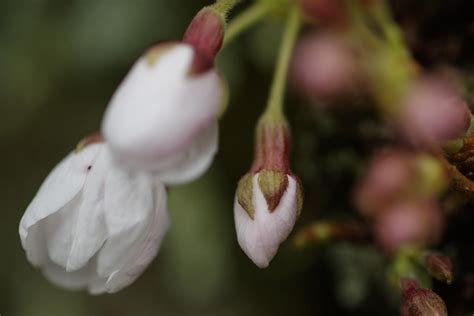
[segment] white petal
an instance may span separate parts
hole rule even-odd
[[[20,223],[19,231],[23,246],[24,247],[29,228],[39,221],[59,210],[72,200],[78,194],[82,188],[87,174],[87,168],[95,158],[100,147],[99,145],[90,145],[78,153],[74,152],[70,154],[57,165],[44,181],[35,197],[28,207],[23,216]]]
[[[220,77],[214,69],[202,74],[190,76],[187,71],[191,64],[194,53],[192,47],[186,44],[179,44],[163,53],[152,66],[144,57],[138,61],[115,93],[106,111],[102,127],[105,138],[119,160],[132,166],[154,171],[163,169],[162,162],[169,158],[185,152],[218,116],[224,94],[222,90]]]
[[[106,146],[102,146],[101,151],[92,166],[87,177],[82,193],[82,202],[76,218],[72,233],[73,237],[66,265],[66,271],[72,271],[77,270],[86,264],[95,253],[100,249],[107,237],[107,229],[105,224],[104,205],[104,192],[105,178],[111,165],[111,160]]]
[[[73,199],[73,200],[58,211],[44,219],[38,224],[39,228],[44,236],[49,259],[57,265],[62,266],[65,270],[69,256],[74,237],[72,233],[74,229],[82,201],[82,194],[80,194]]]
[[[89,166],[88,174],[82,192],[57,212],[47,217],[40,223],[40,227],[43,231],[47,248],[50,259],[56,264],[63,267],[68,271],[78,270],[84,266],[102,245],[106,237],[106,233],[104,219],[102,201],[103,182],[108,162],[102,147],[97,157]]]
[[[201,135],[189,149],[178,157],[174,158],[173,162],[166,168],[162,172],[158,172],[157,175],[161,181],[168,185],[175,185],[193,181],[202,175],[210,166],[218,149],[218,142],[219,134],[217,120]]]
[[[150,222],[154,215],[155,207],[154,184],[149,176],[143,173],[139,173],[123,169],[113,166],[108,175],[106,181],[104,202],[105,204],[105,214],[106,222],[109,234],[109,238],[100,252],[98,259],[98,273],[102,276],[108,276],[123,266],[128,259],[128,253],[142,241],[148,229]],[[164,190],[162,183],[159,189]]]
[[[109,293],[114,293],[127,286],[137,279],[155,257],[159,250],[161,243],[170,224],[170,220],[166,205],[167,201],[166,192],[163,186],[156,187],[155,198],[155,208],[153,216],[150,220],[146,233],[143,237],[131,250],[127,256],[127,260],[123,266],[111,275],[106,284]]]
[[[77,290],[82,289],[87,287],[91,279],[95,279],[96,277],[93,264],[89,264],[79,270],[72,272],[68,272],[62,267],[53,263],[49,263],[43,267],[42,271],[46,278],[52,283],[58,286],[69,289],[73,290]]]
[[[296,219],[296,195],[297,183],[292,177],[288,176],[288,188],[282,197],[278,206],[272,213],[269,212],[267,203],[258,185],[258,173],[253,179],[253,200],[255,211],[254,220],[251,219],[235,198],[234,205],[234,215],[238,241],[242,249],[247,255],[258,267],[263,268],[267,267],[277,252],[280,244],[287,238],[294,226]]]
[[[48,254],[46,247],[43,231],[40,228],[40,222],[30,227],[28,231],[28,234],[23,243],[24,248],[27,256],[28,261],[35,266],[40,266],[49,261]]]

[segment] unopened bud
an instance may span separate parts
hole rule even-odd
[[[446,256],[436,252],[429,252],[424,255],[424,263],[430,275],[437,279],[437,280],[445,282],[449,284],[453,281],[453,266],[450,258]]]
[[[267,267],[279,248],[280,243],[286,240],[292,229],[301,210],[303,197],[302,188],[298,178],[291,173],[288,160],[289,137],[286,123],[273,121],[261,120],[257,128],[255,160],[250,171],[239,181],[234,206],[234,213],[237,235],[240,246],[250,259],[258,266],[262,268]]]
[[[470,125],[470,112],[468,107],[458,90],[449,83],[442,79],[435,77],[428,77],[420,80],[411,88],[403,104],[402,112],[399,118],[399,124],[401,127],[404,135],[410,142],[421,145],[451,141],[464,136]]]
[[[183,41],[191,45],[203,56],[209,60],[213,61],[222,46],[225,30],[225,20],[222,15],[211,7],[206,7],[201,10],[192,20],[184,36]]]
[[[388,206],[395,203],[403,197],[407,191],[413,179],[415,168],[412,157],[409,152],[390,147],[384,148],[375,153],[368,165],[367,170],[364,175],[356,186],[355,195],[355,202],[357,207],[360,212],[367,216],[373,216]]]
[[[291,67],[291,74],[296,87],[305,94],[326,97],[332,97],[350,92],[360,81],[360,74],[355,53],[346,40],[340,36],[335,34],[325,34],[317,33],[304,36],[298,43],[296,47]]]
[[[430,245],[438,241],[442,231],[443,225],[443,217],[436,203],[429,201],[411,201],[394,205],[384,210],[377,216],[375,226],[375,235],[378,242],[381,247],[388,252],[394,252],[404,246],[421,247]]]
[[[417,282],[412,279],[406,278],[401,279],[402,295],[401,315],[404,316],[446,316],[448,315],[446,306],[443,300],[435,293],[429,289],[420,288]]]
[[[263,170],[254,174],[249,173],[240,180],[237,190],[234,206],[234,213],[237,235],[240,246],[247,255],[258,267],[263,268],[267,267],[279,248],[280,243],[286,240],[292,230],[301,209],[302,199],[302,190],[297,178],[289,174],[280,173],[270,170]]]
[[[437,195],[445,188],[448,181],[447,175],[441,163],[435,158],[427,154],[412,152],[399,148],[389,148],[383,149],[376,153],[369,163],[367,171],[356,186],[355,195],[355,202],[360,212],[367,216],[375,216],[382,210],[392,205],[408,199],[422,199],[431,198]]]

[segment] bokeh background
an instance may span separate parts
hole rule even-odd
[[[260,270],[246,257],[237,244],[233,223],[233,197],[236,183],[251,164],[254,125],[265,104],[280,36],[280,22],[278,16],[270,18],[226,48],[218,62],[231,87],[230,107],[222,121],[220,151],[211,170],[198,182],[170,190],[170,209],[173,223],[158,258],[135,283],[117,294],[94,297],[81,292],[70,292],[55,287],[47,282],[38,270],[29,265],[21,247],[17,231],[20,218],[44,178],[55,164],[72,149],[81,138],[99,128],[102,114],[113,92],[135,60],[149,46],[156,41],[180,38],[194,13],[211,1],[190,0],[0,0],[0,204],[0,315],[24,316],[225,315],[397,315],[398,295],[385,284],[385,258],[372,246],[342,243],[299,250],[286,242],[268,269]],[[366,157],[376,141],[371,133],[374,121],[371,111],[362,107],[350,110],[309,110],[306,100],[290,93],[288,111],[294,128],[293,167],[305,184],[306,196],[303,214],[296,228],[321,217],[341,218],[353,214],[348,197],[351,185],[361,170]],[[244,1],[236,13],[246,7],[250,1]]]

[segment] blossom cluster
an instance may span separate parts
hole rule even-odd
[[[228,95],[226,82],[215,66],[215,59],[221,48],[224,38],[228,0],[223,0],[201,10],[192,20],[181,41],[162,42],[151,47],[137,61],[112,96],[103,117],[101,131],[84,138],[72,153],[61,161],[47,177],[21,219],[19,232],[28,260],[42,271],[51,282],[68,289],[87,289],[91,294],[116,293],[136,280],[156,256],[171,222],[167,207],[167,188],[190,182],[201,176],[209,168],[218,149],[218,119],[225,109]],[[275,255],[280,243],[287,238],[292,229],[301,206],[301,189],[298,180],[289,170],[287,157],[289,138],[287,127],[279,120],[261,124],[258,134],[256,166],[239,186],[235,204],[235,218],[238,240],[245,253],[260,267],[266,267]]]
[[[341,1],[320,0],[278,1],[258,0],[231,27],[226,24],[227,14],[237,0],[217,0],[215,4],[204,8],[194,17],[180,41],[162,42],[151,47],[136,62],[111,98],[104,115],[100,132],[84,138],[73,152],[60,162],[47,177],[21,219],[19,232],[28,260],[42,271],[51,282],[70,289],[87,289],[91,294],[116,293],[136,280],[157,255],[170,224],[167,202],[168,188],[193,181],[204,174],[211,165],[218,150],[220,116],[225,112],[228,100],[227,83],[214,63],[222,47],[248,24],[278,8],[286,20],[268,103],[256,124],[254,158],[249,170],[237,184],[233,207],[237,243],[258,268],[268,267],[282,244],[291,234],[303,208],[303,183],[290,167],[291,129],[284,113],[284,95],[288,76],[298,92],[312,101],[314,113],[321,111],[317,106],[335,104],[350,97],[364,98],[375,105],[385,144],[376,148],[354,189],[352,203],[360,217],[347,221],[319,220],[300,231],[294,240],[297,246],[340,239],[366,240],[373,236],[374,244],[390,260],[389,276],[402,294],[401,315],[447,315],[445,303],[422,281],[434,279],[448,283],[453,280],[453,265],[448,257],[432,249],[440,240],[447,222],[441,201],[451,180],[457,189],[474,197],[472,157],[474,140],[470,111],[460,88],[445,73],[423,71],[411,55],[384,1],[374,0]],[[298,39],[302,24],[314,25],[316,21],[318,29],[311,29]]]

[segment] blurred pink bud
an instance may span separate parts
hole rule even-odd
[[[409,92],[405,100],[400,118],[400,124],[403,134],[412,142],[420,144],[428,144],[446,141],[453,140],[464,135],[470,125],[470,111],[465,101],[455,87],[445,80],[435,77],[428,77],[422,79],[415,83]]]
[[[319,22],[325,23],[338,24],[345,21],[346,17],[344,3],[342,0],[300,0],[300,6],[304,15]]]
[[[429,289],[424,288],[420,288],[416,281],[407,278],[401,279],[402,297],[401,316],[418,316],[422,315],[431,316],[446,316],[448,315],[446,306],[443,300],[435,293]]]
[[[380,213],[376,220],[375,227],[375,235],[378,242],[382,248],[389,252],[395,251],[404,246],[426,246],[432,244],[438,240],[442,231],[443,225],[443,218],[438,207],[434,202],[428,201],[411,201],[392,206]]]
[[[412,181],[414,176],[416,167],[413,157],[409,152],[395,148],[384,148],[375,154],[368,166],[366,173],[356,187],[355,194],[355,203],[359,211],[367,216],[372,216],[381,210],[403,198],[405,192]]]
[[[369,163],[366,173],[356,186],[354,199],[356,206],[363,215],[370,216],[374,216],[386,209],[391,205],[398,204],[402,201],[410,200],[414,198],[421,199],[430,198],[438,195],[445,187],[447,183],[447,177],[444,168],[436,158],[424,153],[411,152],[401,148],[391,147],[387,147],[377,152]]]
[[[347,92],[353,87],[358,75],[356,60],[356,56],[344,39],[333,34],[327,34],[313,33],[303,37],[296,46],[292,64],[292,75],[295,85],[302,91],[311,95],[326,96],[332,96]]]

